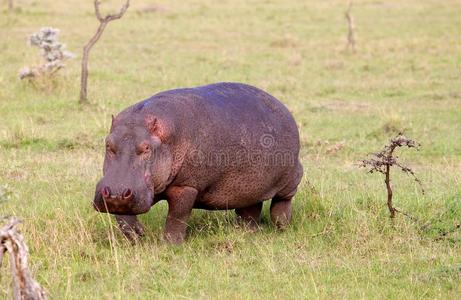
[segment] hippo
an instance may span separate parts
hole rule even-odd
[[[153,205],[161,200],[167,200],[168,210],[163,237],[168,243],[179,244],[185,240],[188,219],[193,209],[218,210],[235,210],[238,221],[251,229],[256,229],[264,201],[271,199],[270,212],[271,220],[277,228],[284,228],[290,223],[292,212],[292,200],[303,175],[303,168],[299,159],[300,143],[297,125],[290,112],[279,100],[258,88],[240,83],[218,83],[198,87],[175,89],[162,92],[127,108],[113,118],[110,131],[105,141],[105,154],[102,179],[96,185],[93,207],[100,212],[114,214],[119,227],[124,235],[131,240],[137,239],[144,234],[144,229],[136,216],[148,212]]]

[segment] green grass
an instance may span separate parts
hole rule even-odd
[[[364,298],[457,298],[461,293],[461,235],[459,230],[436,242],[435,237],[461,220],[461,7],[456,0],[354,1],[353,13],[356,23],[357,53],[344,52],[347,26],[344,17],[345,1],[206,0],[184,1],[155,1],[158,10],[147,12],[149,1],[134,1],[123,19],[110,23],[102,38],[91,52],[89,86],[90,106],[78,107],[78,100],[81,48],[95,31],[97,23],[92,11],[92,1],[42,1],[22,0],[14,12],[8,14],[4,2],[0,17],[0,215],[18,215],[23,221],[21,228],[30,248],[30,264],[33,274],[54,299],[123,298]],[[104,137],[110,125],[110,116],[127,106],[165,89],[199,85],[220,81],[240,81],[263,88],[283,101],[294,115],[300,128],[305,176],[295,200],[292,226],[280,233],[270,223],[266,206],[263,214],[261,230],[253,234],[235,226],[234,212],[193,211],[187,243],[177,247],[165,245],[160,239],[167,207],[161,202],[141,218],[147,229],[147,236],[141,244],[133,247],[122,238],[109,215],[95,213],[91,206],[95,183],[101,175]],[[396,205],[420,220],[416,223],[399,214],[393,223],[388,217],[383,180],[378,174],[370,175],[356,165],[367,153],[380,149],[399,129],[422,144],[422,150],[400,152],[401,158],[411,165],[425,185],[427,193],[422,195],[411,178],[397,172],[393,174]],[[61,28],[61,40],[78,56],[54,79],[35,85],[17,80],[18,69],[38,62],[38,50],[26,46],[25,37],[44,26]],[[12,292],[6,262],[1,269],[0,294],[4,298]],[[345,147],[334,154],[327,150],[330,146],[344,140]],[[109,1],[103,8],[117,9],[118,1]]]

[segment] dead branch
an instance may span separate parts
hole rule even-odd
[[[434,240],[439,241],[443,239],[448,235],[456,231],[461,228],[461,223],[455,224],[452,228],[441,233],[441,234]]]
[[[403,165],[399,162],[397,157],[394,156],[394,152],[396,148],[405,146],[405,147],[418,149],[420,145],[414,141],[405,137],[401,132],[396,137],[390,140],[389,144],[384,147],[382,151],[372,154],[372,158],[366,160],[362,160],[361,167],[368,168],[370,173],[378,172],[384,175],[387,192],[387,205],[390,212],[390,217],[394,218],[396,213],[399,212],[411,218],[413,218],[407,214],[397,209],[393,206],[393,193],[390,176],[391,167],[395,166],[401,169],[405,173],[412,176],[419,185],[423,194],[425,192],[421,181],[416,176],[412,169]]]
[[[17,230],[17,226],[20,222],[15,218],[10,218],[5,226],[0,229],[0,265],[1,265],[4,253],[8,251],[10,262],[11,272],[13,277],[14,291],[14,300],[25,299],[31,299],[38,300],[47,299],[44,290],[38,282],[33,279],[28,268],[28,249],[23,237]]]
[[[108,23],[111,21],[119,19],[124,15],[128,8],[130,4],[130,0],[126,0],[125,4],[121,7],[120,11],[116,14],[109,14],[103,17],[100,10],[100,0],[95,0],[94,5],[95,13],[96,17],[100,23],[95,34],[94,35],[83,48],[81,79],[80,96],[79,103],[85,103],[88,101],[87,94],[88,65],[89,52],[97,41],[98,41],[105,29]]]
[[[353,5],[353,1],[351,0],[349,2],[348,8],[345,13],[345,17],[347,21],[348,25],[347,45],[346,48],[348,50],[352,50],[350,51],[355,52],[355,32],[354,19],[351,13],[351,10]]]

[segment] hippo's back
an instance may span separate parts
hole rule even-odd
[[[291,142],[289,147],[299,149],[299,140],[297,126],[290,112],[281,102],[269,94],[255,87],[239,83],[218,83],[192,88],[175,89],[159,93],[147,100],[152,105],[152,109],[162,109],[169,107],[176,112],[177,123],[187,119],[185,126],[200,131],[195,135],[203,137],[215,134],[228,139],[244,137],[253,139],[262,136],[266,137],[271,136],[275,139],[291,136]],[[144,105],[142,101],[139,105]],[[195,123],[193,127],[191,123]]]

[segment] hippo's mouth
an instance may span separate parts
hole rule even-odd
[[[123,197],[119,196],[111,196],[107,198],[104,198],[101,193],[97,190],[93,203],[93,207],[99,212],[115,214],[124,215],[136,215],[145,213],[149,211],[153,203],[153,198],[150,192],[145,193],[142,197],[137,198],[135,194],[133,198],[127,199]]]

